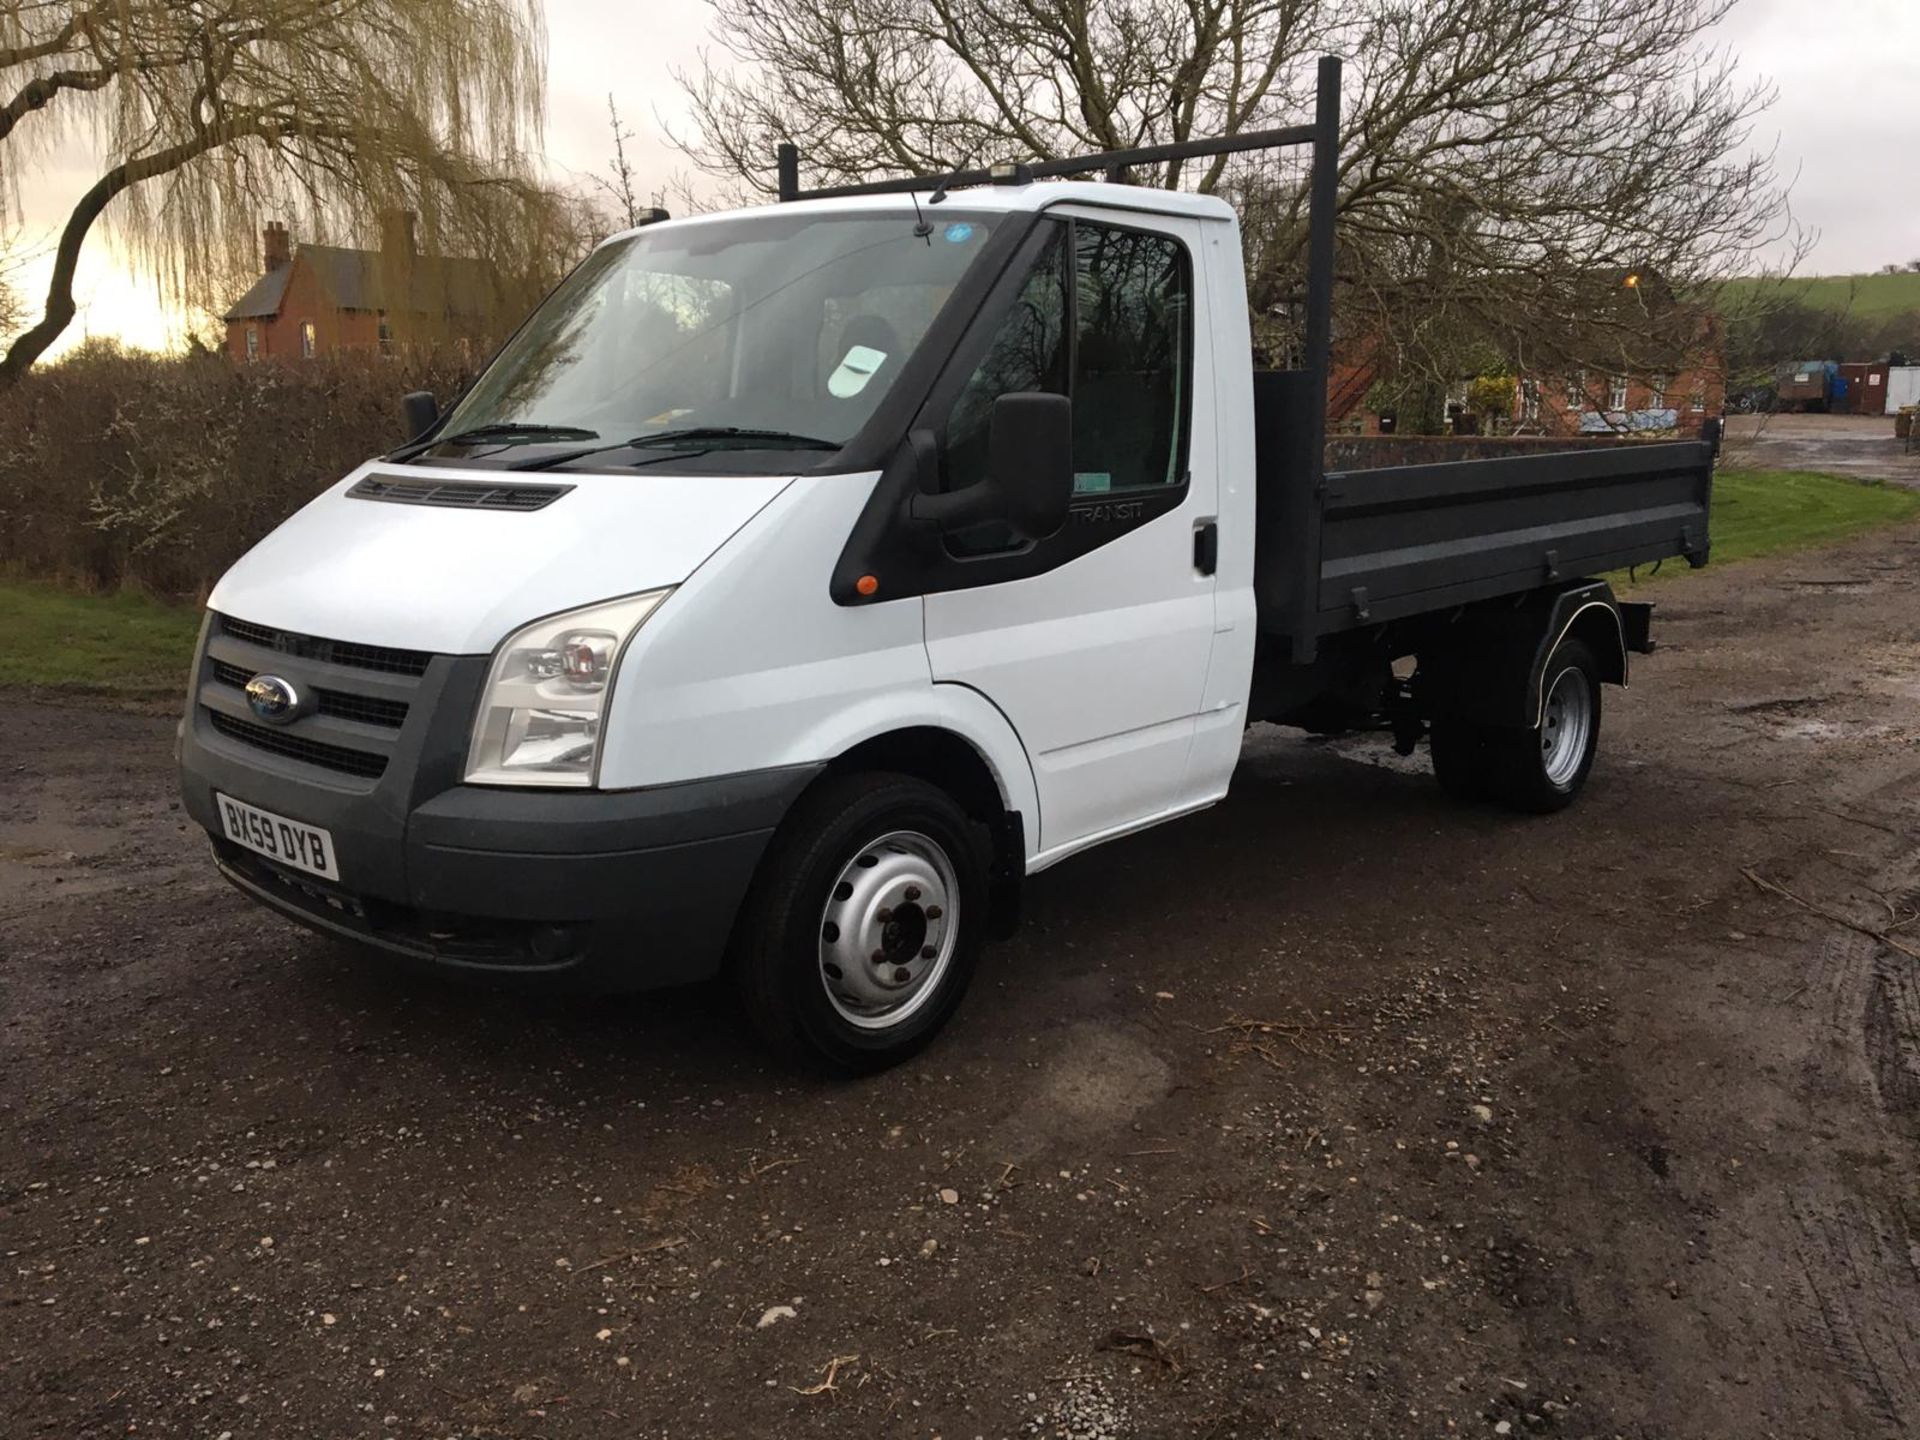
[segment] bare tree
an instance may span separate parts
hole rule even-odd
[[[613,207],[615,221],[627,228],[638,226],[643,208],[636,189],[636,175],[627,157],[627,143],[634,138],[634,132],[624,124],[611,93],[607,98],[609,124],[613,147],[613,155],[607,166],[607,175],[591,175],[592,183]]]
[[[74,316],[73,280],[83,243],[103,215],[137,259],[152,266],[175,297],[196,299],[249,262],[259,213],[303,211],[309,233],[367,222],[382,210],[415,210],[428,248],[459,236],[468,250],[498,234],[503,215],[538,215],[542,191],[528,179],[524,156],[540,116],[544,78],[544,32],[538,0],[0,0],[0,203],[17,211],[20,182],[64,146],[88,146],[99,156],[99,175],[78,199],[57,238],[51,284],[39,320],[17,335],[0,364],[0,387],[18,378],[59,336]]]
[[[1295,123],[1310,112],[1314,56],[1334,52],[1348,59],[1339,195],[1339,327],[1343,345],[1394,372],[1451,381],[1483,354],[1544,374],[1644,372],[1671,367],[1674,347],[1699,341],[1700,312],[1689,300],[1778,240],[1790,225],[1770,157],[1749,148],[1751,124],[1773,100],[1769,87],[1744,82],[1706,34],[1736,0],[1058,0],[715,0],[715,35],[735,63],[681,76],[699,131],[685,146],[698,164],[751,190],[770,192],[776,143],[796,141],[816,182],[948,169],[1010,155],[1043,158]],[[1239,203],[1246,228],[1251,295],[1270,342],[1284,347],[1300,306],[1305,238],[1304,170],[1297,158],[1255,157],[1142,167],[1134,181],[1225,194]]]

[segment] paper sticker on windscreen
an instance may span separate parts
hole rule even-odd
[[[859,395],[888,358],[886,352],[868,346],[856,344],[850,347],[839,365],[828,379],[827,389],[834,398],[848,399]]]

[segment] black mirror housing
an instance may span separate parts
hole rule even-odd
[[[437,400],[431,391],[416,391],[404,395],[402,399],[402,410],[408,441],[417,440],[439,420]]]
[[[1031,540],[1044,540],[1056,534],[1066,523],[1074,490],[1072,405],[1068,397],[1049,393],[1020,392],[1000,396],[995,403],[990,418],[989,471],[1006,520],[1022,535]]]
[[[907,509],[914,521],[941,527],[957,527],[988,521],[1004,521],[1026,540],[1045,540],[1057,533],[1067,520],[1074,487],[1072,407],[1068,397],[1046,393],[1020,392],[999,396],[990,414],[987,479],[963,489],[944,493],[915,492]],[[916,456],[923,476],[938,462],[931,435],[921,431]]]

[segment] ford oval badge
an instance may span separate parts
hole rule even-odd
[[[288,724],[297,717],[301,708],[301,697],[291,682],[281,677],[268,674],[259,674],[250,679],[244,689],[250,709],[261,720],[274,724]]]

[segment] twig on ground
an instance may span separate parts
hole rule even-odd
[[[632,1261],[653,1253],[678,1248],[686,1243],[685,1237],[675,1236],[654,1241],[637,1249],[609,1256],[577,1268],[572,1273],[577,1276],[620,1261]]]
[[[1884,833],[1903,839],[1908,838],[1901,830],[1875,821],[1867,820],[1838,811],[1819,807],[1814,807],[1821,813],[1847,822],[1878,830]]]
[[[1785,887],[1760,875],[1752,869],[1743,867],[1742,873],[1757,888],[1780,896],[1808,911],[1832,922],[1867,936],[1913,959],[1920,960],[1920,951],[1894,937],[1884,929],[1858,922],[1835,911],[1806,900]]]
[[[1294,1034],[1314,1032],[1352,1033],[1352,1026],[1312,1022],[1281,1021],[1234,1017],[1222,1024],[1211,1027],[1203,1027],[1184,1022],[1189,1028],[1208,1035],[1236,1031],[1244,1034],[1257,1031],[1261,1033]]]
[[[1238,1284],[1246,1282],[1251,1276],[1250,1268],[1243,1264],[1239,1275],[1213,1285],[1198,1287],[1203,1294],[1211,1294]]]
[[[826,1367],[826,1372],[822,1381],[811,1387],[787,1387],[795,1393],[804,1396],[815,1396],[825,1393],[838,1391],[837,1379],[840,1368],[856,1363],[860,1358],[857,1354],[832,1357]]]

